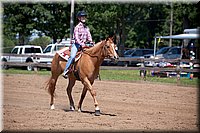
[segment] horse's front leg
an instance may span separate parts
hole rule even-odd
[[[84,78],[83,82],[82,80],[84,87],[88,89],[94,101],[95,109],[95,115],[98,116],[100,115],[100,111],[96,97],[96,92],[93,88],[89,80],[87,79],[89,78]]]
[[[82,110],[81,111],[82,103],[85,97],[87,92],[87,88],[85,86],[82,91],[81,97],[79,102],[78,105],[78,111],[81,112]]]

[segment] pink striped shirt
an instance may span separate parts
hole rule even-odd
[[[83,23],[79,22],[79,24],[75,27],[74,31],[74,35],[73,36],[75,40],[75,43],[77,43],[83,46],[85,46],[85,44],[87,41],[92,42],[92,37],[88,27],[84,27]]]

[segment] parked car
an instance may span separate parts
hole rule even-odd
[[[151,54],[153,54],[154,50],[152,49],[132,49],[125,51],[124,56],[124,57],[128,59],[137,58],[144,58],[144,55]],[[128,61],[122,62],[118,62],[118,66],[119,65],[123,64],[123,66],[137,66],[138,63],[142,63],[141,62],[140,60],[136,60],[134,61]]]
[[[181,59],[182,56],[181,51],[181,47],[179,46],[175,46],[173,47],[169,47],[165,48],[169,50],[167,50],[162,54],[158,54],[155,56],[155,59],[178,59],[176,58]],[[156,62],[156,63],[152,61],[146,61],[144,62],[145,66],[160,66],[164,67],[165,66],[169,66],[169,62]],[[150,56],[150,58],[154,58],[153,56]],[[147,57],[146,55],[145,57]]]
[[[159,58],[164,56],[162,55],[164,54],[172,47],[164,47],[160,48],[157,52],[156,50],[155,57],[155,58]],[[148,55],[144,55],[144,58],[154,58],[154,54],[146,54]]]
[[[41,63],[47,64],[51,64],[53,57],[57,51],[65,47],[69,48],[69,47],[71,44],[70,38],[65,39],[67,40],[63,39],[60,43],[50,44],[49,43],[43,51],[43,54],[41,55],[49,56],[51,57],[41,57],[39,61]]]
[[[174,46],[176,47],[171,47],[164,55],[163,53],[163,58],[166,59],[181,59],[182,56],[181,51],[181,47],[179,46]],[[177,64],[172,62],[168,62],[164,61],[166,62],[159,62],[158,66],[161,67],[173,66]]]
[[[54,55],[56,52],[57,51],[64,47],[69,47],[71,45],[70,40],[70,38],[67,38],[67,40],[63,40],[59,43],[52,44],[48,44],[44,50],[43,51],[44,54],[49,54]]]
[[[167,53],[167,51],[172,47],[163,47],[159,49],[155,54],[155,59],[163,58],[163,54]],[[156,66],[156,63],[152,61],[146,61],[144,62],[145,66]],[[149,58],[154,59],[154,54],[148,54],[143,56],[145,57],[143,58]]]
[[[181,56],[181,47],[179,46],[174,46],[176,47],[171,47],[164,55],[163,53],[163,58],[168,59],[177,59],[177,58],[181,59],[182,54]]]
[[[136,48],[134,48],[132,49],[131,49],[124,51],[124,56],[127,56],[131,54],[131,52],[132,54],[135,49]]]
[[[7,69],[12,66],[4,65],[4,62],[9,62],[20,63],[37,62],[38,62],[39,58],[35,57],[32,56],[35,55],[39,55],[43,53],[41,46],[27,45],[21,45],[23,46],[19,45],[21,46],[15,46],[11,51],[11,53],[12,55],[1,56],[2,68],[3,69]],[[31,65],[26,67],[28,71],[34,70],[33,69],[33,67]],[[28,55],[26,56],[20,56],[22,55]]]

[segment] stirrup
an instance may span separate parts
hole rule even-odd
[[[69,70],[65,70],[67,71],[63,72],[62,76],[66,79],[68,78],[68,76]]]

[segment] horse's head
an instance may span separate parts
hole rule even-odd
[[[113,41],[113,38],[108,38],[105,40],[105,44],[103,49],[104,51],[104,56],[110,58],[112,60],[117,61],[115,60],[119,59],[119,57],[115,49],[116,47],[116,46]]]

